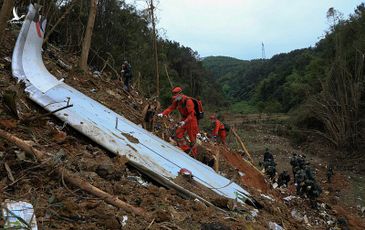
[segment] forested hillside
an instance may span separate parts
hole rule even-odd
[[[363,30],[365,23],[364,6],[360,5],[352,15],[346,20],[341,17],[339,12],[331,8],[327,13],[328,20],[331,25],[324,38],[319,41],[316,46],[292,51],[292,52],[275,55],[270,59],[260,59],[248,61],[241,60],[229,57],[208,57],[203,59],[203,65],[210,73],[210,77],[218,82],[222,89],[225,97],[234,103],[245,101],[259,111],[264,112],[288,112],[302,104],[310,96],[319,92],[323,89],[321,83],[328,78],[334,65],[336,58],[341,57],[341,60],[349,72],[354,73],[356,66],[359,62],[358,57],[363,54],[365,44],[363,39],[365,35]],[[247,111],[241,110],[241,112],[251,112]]]
[[[292,51],[288,53],[275,55],[271,59],[244,61],[223,57],[208,57],[203,60],[204,65],[211,73],[212,79],[216,79],[223,91],[225,98],[231,102],[230,111],[243,113],[256,112],[294,112],[297,127],[314,129],[338,147],[344,147],[352,149],[357,147],[363,139],[362,134],[364,118],[363,114],[365,98],[364,87],[364,71],[363,67],[365,50],[365,7],[362,3],[348,19],[343,19],[341,13],[332,8],[327,11],[327,18],[330,26],[324,37],[313,47]]]

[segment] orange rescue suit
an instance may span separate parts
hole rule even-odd
[[[212,134],[215,137],[219,136],[221,141],[225,146],[226,142],[226,138],[227,134],[223,123],[217,119],[214,122],[214,128]]]
[[[191,98],[190,98],[185,95],[177,95],[173,97],[173,101],[171,105],[167,109],[162,112],[163,115],[167,116],[173,111],[177,108],[183,118],[180,120],[186,123],[182,126],[177,127],[176,132],[176,141],[179,147],[184,151],[188,153],[190,152],[196,159],[197,155],[197,149],[195,145],[196,140],[196,136],[199,131],[198,122],[195,113],[194,107],[194,103]],[[190,142],[188,145],[187,141],[184,136],[185,132],[187,132]],[[177,100],[178,96],[182,97],[181,100]]]

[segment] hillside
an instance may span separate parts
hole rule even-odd
[[[250,61],[245,61],[238,59],[230,57],[222,56],[208,56],[210,57],[205,57],[202,61],[203,67],[207,69],[213,77],[214,80],[229,79],[233,74],[234,78],[238,74],[245,69],[249,62]]]
[[[0,53],[1,96],[2,103],[0,107],[0,158],[4,165],[0,170],[0,201],[21,200],[32,203],[39,228],[44,229],[219,229],[265,229],[275,224],[290,229],[309,229],[313,226],[319,229],[346,226],[361,228],[363,224],[356,215],[341,207],[331,207],[333,201],[325,197],[320,199],[321,206],[313,211],[306,197],[286,198],[295,195],[295,189],[292,183],[288,189],[274,189],[268,179],[250,163],[244,159],[239,151],[211,143],[201,143],[199,147],[200,154],[198,159],[207,164],[218,156],[218,166],[214,165],[214,169],[245,188],[251,193],[257,202],[254,206],[239,202],[235,199],[224,199],[204,189],[197,183],[183,177],[178,177],[176,182],[208,199],[212,206],[190,197],[186,197],[177,190],[166,187],[134,167],[125,157],[115,155],[93,142],[27,99],[23,85],[17,83],[11,75],[11,64],[9,60],[16,38],[9,33],[5,39],[5,47]],[[153,102],[141,96],[137,89],[129,93],[122,91],[119,80],[113,80],[111,73],[107,72],[99,76],[91,73],[80,73],[77,69],[77,56],[64,52],[50,44],[43,55],[46,66],[59,80],[62,76],[66,83],[74,87],[95,100],[116,111],[137,124],[142,124],[145,106]],[[116,207],[113,202],[106,202],[105,197],[96,196],[88,190],[71,182],[70,176],[82,181],[81,185],[89,184],[113,196],[113,200],[118,199],[131,206]],[[174,127],[167,120],[156,121],[153,132],[168,141]],[[33,146],[29,149],[23,148],[17,142],[13,142],[16,137]],[[255,162],[259,161],[262,150],[259,144],[254,152]],[[254,134],[263,139],[279,139],[269,134],[258,133]],[[12,92],[12,104],[7,98],[8,92]],[[320,167],[322,179],[325,168]],[[134,212],[130,210],[141,211],[142,215]],[[44,155],[39,159],[39,151]],[[342,181],[343,177],[338,177],[338,182]],[[67,68],[59,63],[66,63]],[[0,220],[0,227],[5,223]],[[345,219],[344,223],[337,220]]]

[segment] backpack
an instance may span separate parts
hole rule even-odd
[[[195,114],[198,120],[200,120],[204,118],[204,113],[201,100],[196,99],[196,98],[189,97],[186,99],[190,99],[192,100],[194,104],[194,108]],[[185,107],[186,105],[186,101],[185,99],[184,106]]]

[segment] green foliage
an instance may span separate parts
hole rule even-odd
[[[257,107],[251,103],[246,101],[240,101],[235,103],[230,106],[229,110],[234,113],[247,114],[257,113],[258,111]]]

